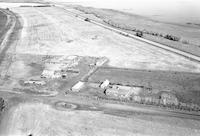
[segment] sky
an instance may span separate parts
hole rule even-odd
[[[184,8],[192,8],[199,9],[200,7],[200,1],[198,0],[54,0],[52,1],[69,2],[78,2],[90,5],[94,5],[98,7],[103,7],[124,8],[131,8],[137,6],[137,7],[142,9],[149,8],[162,8],[166,9],[167,7],[172,8],[170,7],[176,8],[174,7],[180,6],[184,6]],[[179,8],[181,7],[177,7]]]
[[[63,2],[67,2],[79,4],[86,6],[90,6],[100,8],[106,8],[122,10],[127,12],[131,12],[132,13],[151,17],[166,21],[173,22],[191,22],[200,23],[200,0],[53,0],[51,1]]]

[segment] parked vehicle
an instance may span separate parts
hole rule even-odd
[[[90,19],[89,18],[85,18],[84,21],[90,22]]]

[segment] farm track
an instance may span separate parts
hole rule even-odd
[[[119,112],[120,113],[124,113],[124,115],[127,115],[128,112],[130,115],[136,113],[141,113],[156,116],[162,116],[171,117],[182,118],[186,119],[199,120],[200,122],[200,114],[198,113],[192,113],[184,111],[173,110],[167,109],[163,109],[156,107],[148,106],[144,105],[136,104],[133,106],[124,105],[120,104],[116,104],[106,103],[95,107],[94,111],[102,111],[104,112],[112,115],[113,112],[117,114],[116,115],[120,116]],[[72,105],[76,105],[77,108],[73,109],[76,110],[92,110],[91,107],[91,106],[75,102],[66,101],[66,100],[61,101],[57,100],[59,102],[64,102],[67,104]],[[122,115],[123,117],[123,114]]]
[[[118,103],[105,103],[104,100],[102,100],[98,101],[99,104],[95,106],[95,111],[100,111],[113,115],[113,113],[114,112],[116,116],[127,116],[127,114],[130,115],[136,113],[141,113],[154,116],[169,117],[173,117],[186,119],[199,120],[200,122],[200,114],[197,112],[192,112],[181,110],[175,110],[167,108],[163,108],[154,106],[137,104],[126,105]],[[50,96],[44,96],[37,94],[39,95],[35,95],[38,97],[47,99],[51,101],[55,101],[55,103],[62,102],[63,102],[70,105],[77,105],[75,106],[79,108],[75,108],[74,110],[84,110],[88,111],[92,110],[91,107],[90,103],[95,102],[95,100],[94,99],[90,99],[82,100],[81,96],[72,98],[67,96],[67,99],[64,95],[64,97],[56,96],[53,97],[49,95]],[[0,92],[1,92],[5,94],[14,94],[18,96],[19,98],[22,94],[24,96],[28,96],[31,94],[27,94],[24,92],[17,92],[10,89],[2,88],[1,87]],[[33,97],[35,96],[33,95],[32,95]],[[78,99],[79,101],[76,100]]]

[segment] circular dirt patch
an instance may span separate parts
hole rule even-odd
[[[70,103],[62,101],[58,102],[55,103],[55,108],[59,110],[66,110],[73,109],[73,110],[78,108],[79,106],[75,104]]]

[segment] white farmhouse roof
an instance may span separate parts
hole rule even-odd
[[[106,79],[100,86],[103,90],[104,89],[110,84],[110,81]]]

